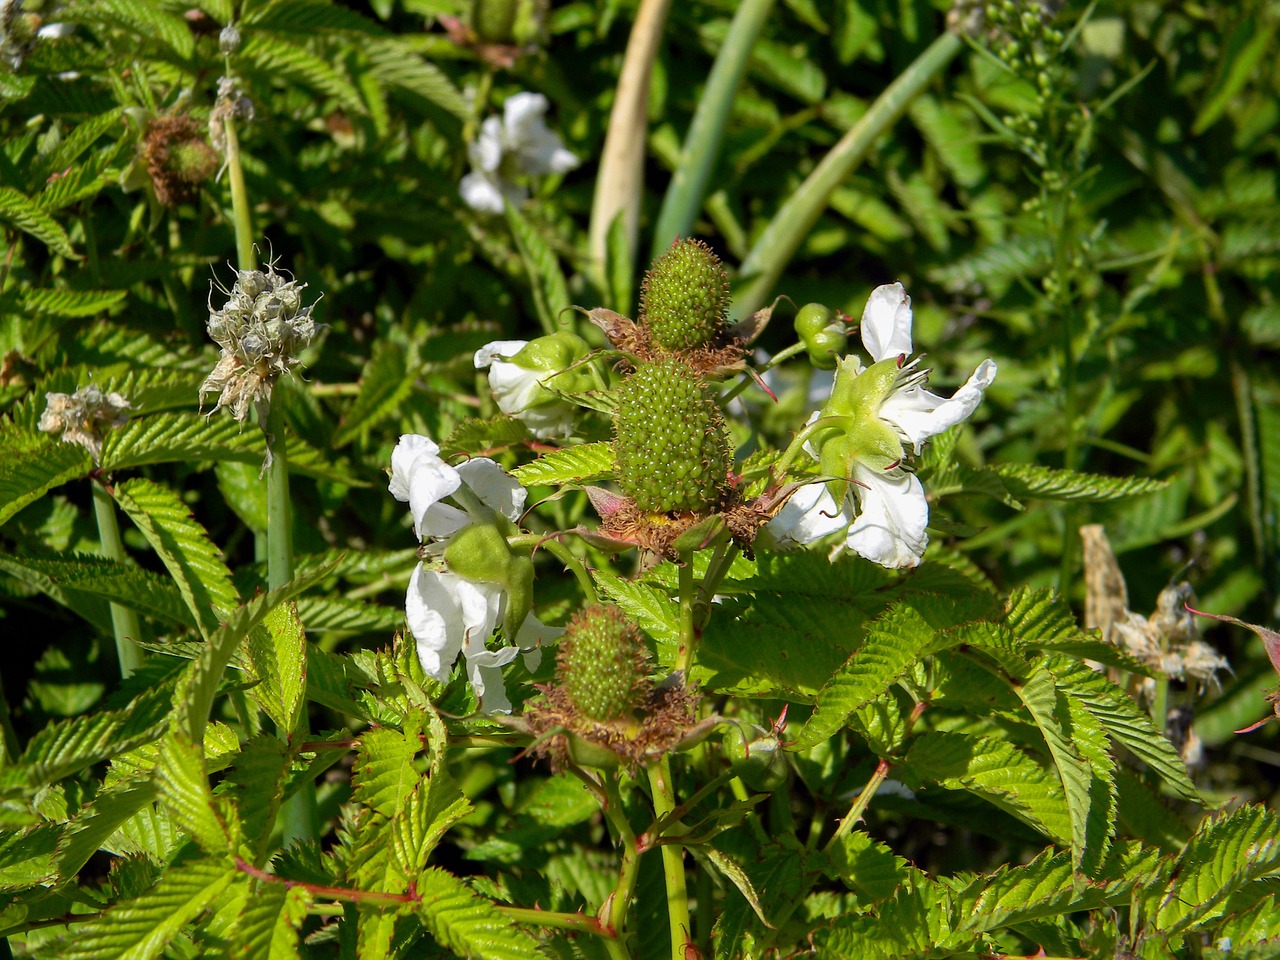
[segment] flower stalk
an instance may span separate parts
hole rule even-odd
[[[684,847],[676,843],[662,843],[661,848],[666,889],[672,960],[687,960],[686,945],[691,928],[684,862]],[[647,768],[653,797],[654,811],[659,821],[676,808],[669,754]]]
[[[136,671],[143,661],[143,651],[136,643],[142,637],[140,621],[135,610],[112,601],[110,610],[118,662],[122,679],[126,679]],[[96,480],[91,483],[95,516],[103,555],[110,560],[121,562],[126,560],[115,511],[114,500],[101,482]]]

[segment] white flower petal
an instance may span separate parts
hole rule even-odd
[[[440,448],[430,438],[420,435],[402,435],[393,451],[391,461],[391,475],[388,490],[398,500],[408,503],[410,496],[410,480],[415,462],[421,455],[430,458],[438,458]]]
[[[527,490],[490,458],[473,458],[457,466],[457,471],[466,483],[485,505],[501,513],[509,519],[516,520],[523,511],[527,498]]]
[[[414,519],[415,529],[420,537],[449,535],[441,530],[441,524],[449,513],[435,508],[441,500],[457,491],[463,482],[458,470],[436,457],[421,456],[413,462],[408,480],[410,510]]]
[[[447,503],[437,502],[430,505],[424,512],[420,521],[416,523],[415,529],[421,539],[445,540],[469,524],[473,520],[467,512]]]
[[[545,127],[544,117],[549,105],[547,98],[540,93],[522,92],[508,97],[504,104],[503,118],[506,146],[518,146]]]
[[[540,378],[546,374],[542,371],[532,370],[501,360],[497,360],[492,363],[489,373],[489,381],[492,392],[501,411],[512,416],[519,416],[538,399],[541,391]]]
[[[473,171],[462,178],[459,185],[459,192],[464,202],[478,212],[496,215],[501,215],[505,210],[504,191],[493,175],[477,171]]]
[[[863,343],[874,362],[911,353],[912,312],[910,306],[910,299],[900,282],[876,287],[870,295],[862,317],[861,332]]]
[[[981,400],[985,390],[993,381],[997,371],[995,362],[989,359],[983,361],[964,385],[949,399],[944,399],[918,386],[896,392],[888,397],[880,407],[880,417],[894,426],[905,440],[913,445],[915,454],[919,455],[924,441],[971,417]]]
[[[463,579],[455,575],[433,571],[419,564],[412,575],[406,596],[406,616],[410,630],[415,638],[419,660],[426,674],[441,683],[447,682],[453,664],[462,647],[465,631],[460,606],[455,595],[457,581]]]
[[[525,662],[530,671],[536,670],[540,662],[542,647],[548,646],[565,632],[564,628],[546,625],[531,613],[525,619],[518,631],[513,643],[524,653]]]
[[[467,668],[469,680],[474,690],[480,711],[485,714],[509,714],[513,708],[505,690],[501,667],[475,658],[467,658]]]
[[[854,488],[859,502],[859,512],[847,532],[845,544],[832,550],[833,557],[847,547],[867,559],[886,567],[895,568],[915,567],[921,561],[927,542],[928,505],[922,485],[914,475],[900,470],[880,472],[858,465],[854,472],[854,478],[867,486]]]
[[[525,340],[498,340],[486,344],[475,352],[473,360],[476,369],[488,369],[495,360],[513,357],[529,343]]]
[[[785,550],[810,543],[848,527],[853,517],[846,507],[837,506],[825,483],[815,482],[805,485],[797,490],[763,529],[778,549]]]
[[[504,151],[504,130],[501,118],[494,116],[485,119],[475,140],[468,145],[468,156],[473,167],[484,173],[493,174],[500,168]]]

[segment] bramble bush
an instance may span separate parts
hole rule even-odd
[[[913,0],[630,0],[6,0],[0,7],[0,598],[0,728],[0,956],[64,957],[832,958],[1280,956],[1280,823],[1274,814],[1280,572],[1280,218],[1276,217],[1280,66],[1266,58],[1280,23],[1272,4],[924,3]]]

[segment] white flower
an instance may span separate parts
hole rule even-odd
[[[530,612],[509,640],[515,645],[496,650],[487,649],[488,640],[503,622],[511,600],[506,583],[475,579],[419,563],[411,578],[406,597],[406,616],[424,671],[434,679],[445,683],[460,652],[465,658],[469,677],[482,712],[509,712],[511,707],[502,682],[501,669],[523,651],[529,670],[537,669],[541,644],[559,635],[562,630],[545,626]],[[389,490],[396,499],[409,503],[417,534],[428,541],[427,551],[442,556],[452,538],[470,525],[498,522],[497,515],[514,522],[523,510],[528,492],[492,460],[477,457],[453,467],[439,457],[439,446],[425,435],[403,435],[393,452]]]
[[[924,441],[969,418],[997,373],[994,361],[985,359],[950,400],[926,391],[927,371],[916,370],[919,359],[907,360],[912,350],[910,300],[899,282],[874,289],[862,317],[862,341],[873,362],[867,368],[854,356],[840,359],[831,396],[819,415],[828,425],[804,448],[820,462],[823,474],[837,479],[800,488],[765,529],[779,548],[810,543],[843,529],[845,537],[832,551],[833,558],[846,549],[887,567],[913,567],[920,562],[927,543],[928,506],[922,483],[902,465],[908,453],[920,454]]]
[[[531,671],[537,668],[541,654],[540,646],[558,636],[563,630],[546,626],[530,613],[514,639],[515,645],[496,650],[487,649],[486,643],[502,620],[507,599],[504,589],[497,584],[471,580],[453,573],[434,571],[419,563],[411,578],[406,598],[406,616],[424,672],[441,683],[447,682],[459,652],[464,656],[468,675],[480,708],[485,713],[508,713],[511,709],[500,670],[523,651],[526,664]]]
[[[521,340],[492,341],[475,352],[474,361],[475,369],[487,369],[490,388],[501,411],[522,421],[537,438],[567,438],[572,432],[576,411],[575,405],[559,398],[547,388],[546,381],[557,378],[561,371],[554,362],[541,369],[536,365],[540,358],[534,357],[526,358],[526,362],[511,362],[518,354],[527,353],[528,341]],[[541,343],[555,338],[542,338]]]
[[[462,178],[460,190],[463,200],[474,209],[485,213],[502,214],[507,199],[516,204],[528,198],[528,190],[517,178],[567,172],[580,165],[577,156],[564,147],[558,135],[546,126],[544,117],[549,103],[544,95],[524,92],[513,95],[505,101],[503,118],[493,116],[485,119],[476,140],[467,147],[473,171]]]
[[[403,435],[393,452],[389,492],[398,500],[409,503],[417,534],[422,538],[443,541],[476,519],[476,501],[513,521],[518,518],[526,503],[527,491],[494,461],[487,458],[473,458],[454,468],[439,457],[439,446],[427,437],[419,435]],[[444,502],[446,498],[453,498],[459,505]]]

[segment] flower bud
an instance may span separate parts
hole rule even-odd
[[[834,369],[840,356],[846,351],[848,337],[847,329],[840,315],[824,305],[811,303],[801,308],[794,321],[794,327],[814,366],[823,369]]]
[[[773,792],[785,784],[788,772],[788,768],[780,742],[776,736],[766,734],[751,724],[748,731],[735,724],[725,728],[722,743],[724,751],[734,773],[750,789],[763,792]]]
[[[240,32],[234,24],[229,24],[221,30],[219,37],[219,49],[221,54],[225,56],[229,56],[237,50],[241,42],[241,36]]]

